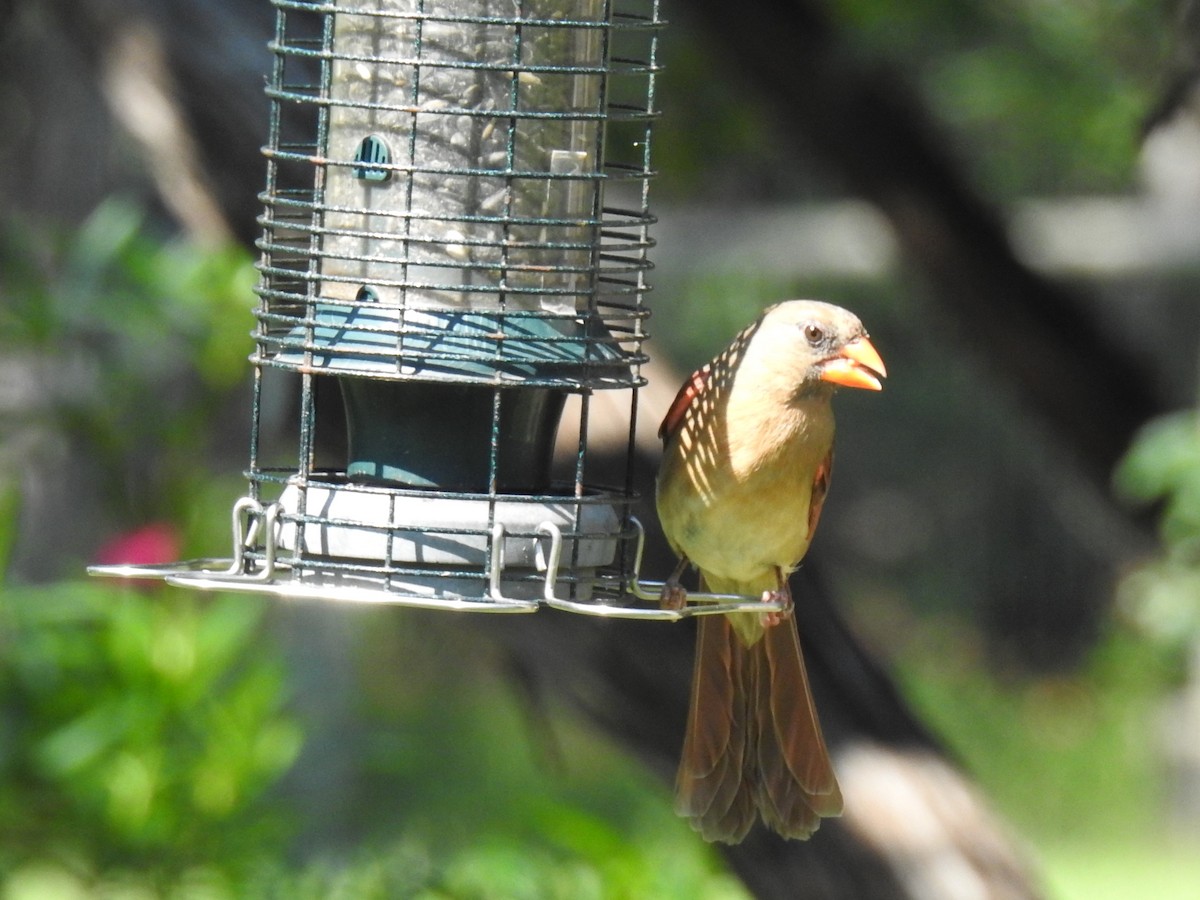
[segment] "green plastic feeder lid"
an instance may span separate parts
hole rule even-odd
[[[595,318],[551,316],[543,312],[418,309],[379,305],[344,306],[318,302],[311,327],[298,324],[277,341],[278,350],[270,359],[276,365],[323,371],[333,374],[415,380],[493,382],[498,378],[537,383],[594,386],[591,382],[631,384],[633,377],[627,355],[602,322]]]

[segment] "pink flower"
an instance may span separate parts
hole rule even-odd
[[[96,563],[103,565],[152,565],[173,562],[179,559],[181,540],[179,533],[174,525],[164,522],[156,522],[117,536],[103,545],[96,554]],[[142,588],[148,588],[160,583],[152,579],[128,579],[131,585]]]

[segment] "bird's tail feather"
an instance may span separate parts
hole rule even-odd
[[[821,818],[841,815],[842,797],[823,737],[807,676],[794,617],[766,629],[763,638],[750,649],[751,665],[758,669],[751,682],[754,686],[757,735],[755,776],[747,779],[753,785],[756,804],[767,826],[787,838],[807,838],[818,828]]]
[[[699,625],[692,692],[684,747],[676,784],[676,808],[706,840],[736,843],[743,839],[759,814],[770,828],[788,838],[806,838],[816,830],[822,817],[839,815],[843,803],[815,712],[793,618],[766,629],[761,638],[747,647],[725,616],[702,616]]]
[[[749,739],[754,729],[751,724],[753,712],[747,701],[751,694],[745,681],[749,667],[745,664],[746,648],[735,638],[725,617],[702,616],[699,622],[692,688],[684,746],[676,783],[676,811],[691,820],[693,826],[708,841],[740,842],[753,824],[756,814],[753,794],[743,787],[744,769],[754,754]]]

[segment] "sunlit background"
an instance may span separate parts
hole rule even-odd
[[[968,780],[1045,895],[1066,900],[1198,897],[1200,861],[1200,437],[1195,416],[1200,278],[1200,24],[1190,2],[1000,3],[809,0],[795,5],[810,26],[796,62],[829,78],[793,111],[746,47],[781,53],[770,7],[668,2],[652,203],[658,217],[645,423],[651,433],[678,383],[769,302],[799,296],[831,299],[860,313],[891,372],[883,395],[839,397],[838,472],[812,556],[856,638]],[[535,687],[484,623],[449,614],[278,603],[84,579],[88,562],[193,558],[227,553],[229,504],[245,489],[255,239],[267,108],[261,94],[272,14],[266,0],[8,0],[0,19],[0,898],[257,897],[735,898],[749,896],[740,879],[671,812],[669,780],[571,703]],[[1033,330],[1043,297],[1064,302]],[[726,36],[721,15],[742,23]]]

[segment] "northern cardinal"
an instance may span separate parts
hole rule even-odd
[[[702,589],[784,601],[786,612],[700,616],[686,737],[676,783],[676,808],[706,840],[738,843],[760,815],[767,826],[786,838],[806,839],[818,828],[821,818],[840,815],[843,802],[814,707],[791,606],[788,576],[808,551],[829,484],[834,433],[831,399],[837,385],[880,391],[886,368],[857,317],[843,308],[817,301],[795,300],[770,307],[713,360],[696,371],[682,387],[659,429],[666,446],[657,482],[657,510],[665,535],[681,561],[663,588],[663,604],[679,608],[687,598],[679,579],[689,563],[699,569]]]

